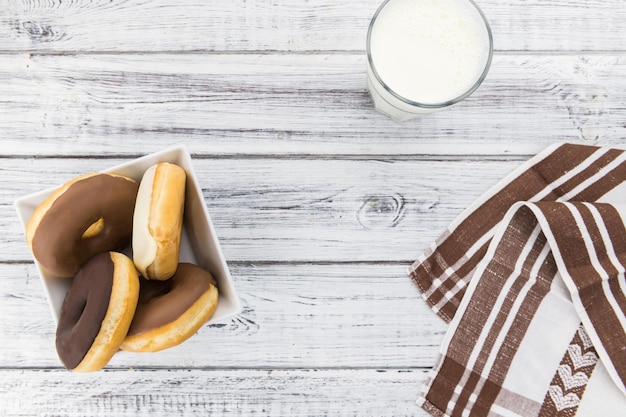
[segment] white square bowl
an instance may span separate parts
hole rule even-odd
[[[191,158],[185,146],[176,146],[156,153],[150,154],[103,171],[126,176],[139,182],[147,169],[153,165],[162,162],[170,162],[183,168],[187,174],[183,234],[181,239],[180,262],[190,262],[210,271],[216,279],[219,292],[219,300],[217,309],[207,324],[223,322],[239,314],[242,309],[241,303],[236,293],[232,278],[220,246],[202,194],[202,190],[193,169]],[[71,283],[71,279],[54,277],[46,274],[35,260],[53,316],[54,321],[58,322],[62,304]],[[38,205],[57,188],[51,188],[15,200],[15,206],[24,230],[27,223]],[[81,172],[75,175],[85,174]]]

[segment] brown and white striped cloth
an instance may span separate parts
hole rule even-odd
[[[531,159],[500,182],[460,215],[440,238],[412,266],[409,273],[428,303],[450,326],[442,344],[439,357],[417,402],[433,416],[469,417],[626,416],[626,188],[626,154],[624,150],[572,144],[555,144]]]

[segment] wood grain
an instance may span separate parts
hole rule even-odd
[[[404,270],[467,205],[525,160],[556,140],[626,147],[626,9],[622,0],[479,0],[492,26],[496,53],[486,81],[466,102],[420,120],[398,124],[375,112],[365,87],[365,38],[368,22],[382,0],[229,1],[163,0],[62,1],[0,0],[0,283],[0,416],[158,416],[162,415],[427,416],[414,402],[428,369],[434,364],[446,326],[425,304]],[[62,370],[54,349],[54,324],[12,203],[16,198],[63,182],[79,174],[103,169],[181,142],[190,149],[203,193],[245,309],[240,316],[224,323],[204,327],[183,345],[155,354],[118,353],[104,371],[84,376]]]
[[[350,159],[260,159],[202,158],[194,159],[194,166],[227,260],[233,261],[308,262],[411,262],[474,200],[509,172],[521,164],[523,159],[505,160],[471,159],[360,160]],[[26,194],[57,186],[80,174],[112,167],[129,159],[62,158],[38,159],[6,158],[0,168],[0,261],[31,260],[12,201]]]
[[[365,65],[363,56],[313,55],[156,55],[43,56],[19,55],[0,60],[0,155],[10,156],[59,155],[135,155],[177,143],[185,143],[193,154],[238,156],[261,155],[490,155],[532,155],[555,141],[612,144],[624,143],[626,125],[621,115],[626,102],[626,57],[619,55],[548,56],[540,55],[501,55],[496,57],[487,80],[472,97],[452,108],[405,124],[398,124],[375,112],[364,84]]]
[[[423,371],[398,369],[392,370],[185,370],[176,371],[158,370],[136,372],[131,370],[78,375],[63,371],[24,371],[19,373],[0,371],[0,413],[5,416],[74,416],[78,417],[97,416],[192,416],[225,415],[248,416],[256,415],[315,416],[407,416],[422,417],[428,415],[414,403],[425,375]]]
[[[382,0],[351,0],[339,2],[328,0],[295,2],[290,0],[256,1],[237,0],[224,2],[185,0],[181,1],[169,0],[147,1],[139,0],[102,2],[94,1],[5,1],[0,4],[0,50],[11,51],[25,50],[38,52],[149,51],[322,51],[364,51],[368,22]],[[569,51],[622,50],[626,34],[626,9],[621,0],[591,0],[580,2],[565,0],[517,0],[511,1],[483,0],[478,3],[491,23],[496,49],[529,51],[546,50]]]
[[[429,368],[434,365],[438,348],[446,328],[445,323],[428,308],[401,264],[383,264],[377,265],[353,263],[349,264],[233,264],[231,268],[236,287],[244,306],[242,314],[228,322],[205,326],[196,334],[179,346],[156,353],[119,352],[108,365],[108,369],[192,368],[231,369],[348,368]],[[0,368],[62,368],[55,351],[55,327],[36,270],[32,264],[11,264],[0,267],[0,339],[7,342],[0,344]]]

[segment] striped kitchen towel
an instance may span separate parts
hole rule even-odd
[[[626,226],[626,154],[623,150],[572,144],[555,144],[530,160],[501,181],[459,216],[442,236],[411,266],[410,275],[433,310],[450,324],[440,350],[439,358],[420,395],[418,403],[433,416],[465,417],[470,416],[508,417],[555,416],[626,416]]]

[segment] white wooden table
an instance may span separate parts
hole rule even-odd
[[[0,375],[0,416],[312,415],[353,416],[426,416],[415,404],[417,390],[435,359],[446,325],[428,309],[405,272],[407,267],[469,203],[525,159],[557,140],[620,146],[626,142],[626,3],[622,0],[479,0],[491,24],[496,44],[492,68],[485,82],[473,96],[458,106],[420,120],[399,125],[375,112],[366,91],[364,49],[367,24],[381,0],[226,0],[29,1],[0,0]],[[231,322],[204,327],[184,345],[157,354],[118,354],[105,370],[87,375],[70,373],[61,367],[54,348],[55,327],[13,207],[14,198],[61,183],[81,173],[99,170],[182,142],[189,148],[214,222],[245,309]]]

